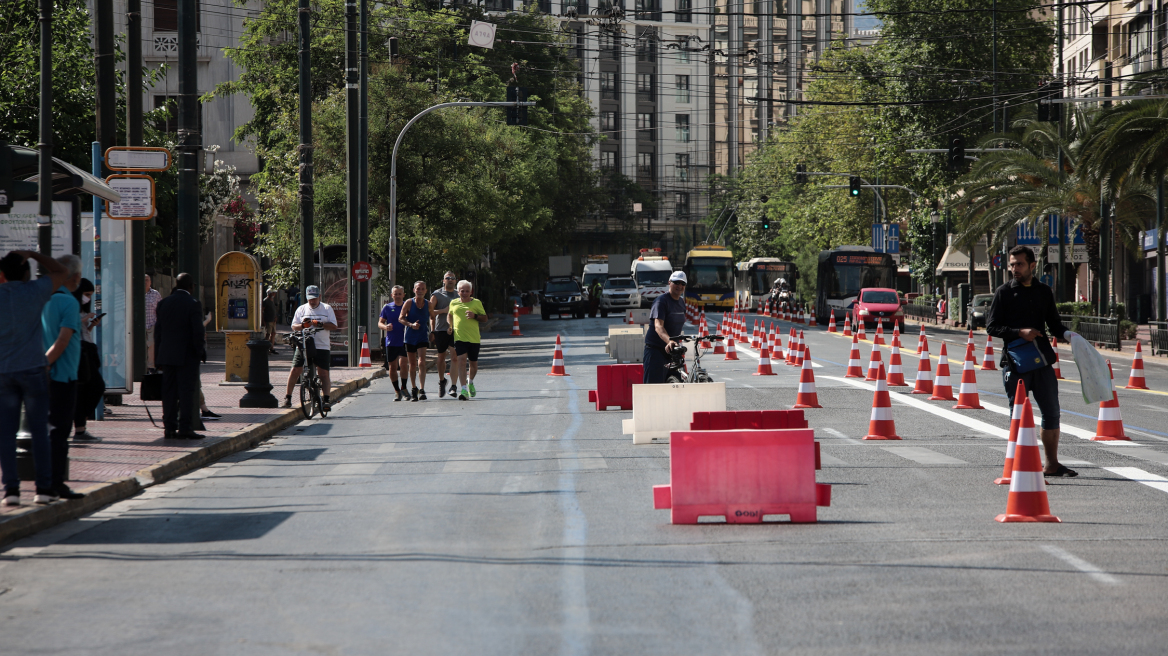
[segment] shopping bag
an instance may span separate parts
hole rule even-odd
[[[1070,340],[1074,360],[1078,368],[1082,392],[1085,403],[1093,405],[1112,398],[1113,384],[1106,359],[1096,350],[1092,344],[1078,334],[1074,334]]]

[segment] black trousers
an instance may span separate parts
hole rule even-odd
[[[64,382],[49,380],[49,434],[51,450],[52,474],[52,484],[54,488],[62,487],[68,479],[69,467],[68,451],[69,447],[68,440],[72,431],[76,399],[76,381]]]
[[[195,424],[195,413],[197,406],[199,364],[196,362],[183,365],[160,365],[163,374],[162,389],[163,423],[167,433],[192,431]]]

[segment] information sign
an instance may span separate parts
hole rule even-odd
[[[145,220],[151,218],[154,214],[155,200],[155,187],[153,177],[146,175],[110,175],[105,182],[113,189],[121,194],[121,202],[115,203],[107,202],[107,217],[114,219],[128,219]]]
[[[496,25],[492,23],[476,21],[472,21],[468,37],[468,45],[493,49],[496,29]]]
[[[152,172],[160,172],[168,170],[171,164],[171,154],[168,149],[157,147],[111,147],[106,150],[105,157],[106,165],[109,169],[117,171]]]

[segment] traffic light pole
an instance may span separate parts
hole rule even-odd
[[[52,34],[51,30],[53,6],[53,0],[40,0],[40,13],[39,17],[41,46],[40,78],[39,137],[39,163],[38,188],[39,197],[38,220],[38,250],[42,255],[51,256],[52,230]]]
[[[391,158],[390,187],[390,232],[387,257],[389,264],[390,286],[397,284],[397,268],[398,260],[396,251],[397,243],[397,209],[396,205],[397,187],[396,165],[399,150],[405,135],[411,126],[424,116],[436,110],[451,107],[531,107],[537,104],[532,101],[514,101],[512,102],[457,102],[441,103],[424,109],[408,121],[401,131],[395,143]]]

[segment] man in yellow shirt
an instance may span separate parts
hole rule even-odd
[[[447,330],[453,335],[456,357],[453,384],[456,388],[461,380],[462,390],[456,395],[453,388],[450,395],[464,401],[476,395],[474,380],[477,373],[477,363],[481,344],[480,324],[486,322],[488,317],[481,301],[471,296],[472,284],[466,280],[460,280],[457,285],[459,297],[448,305],[449,326]],[[469,382],[468,379],[468,360],[469,362]]]

